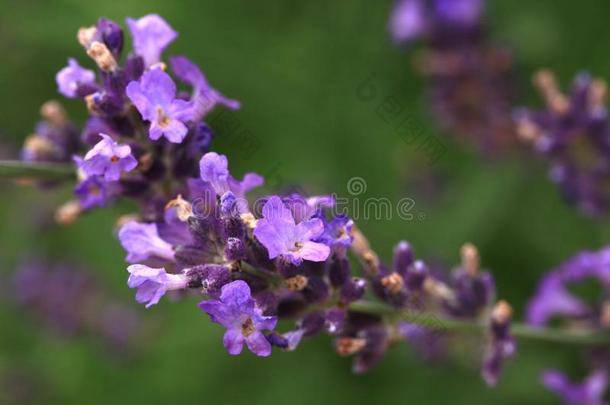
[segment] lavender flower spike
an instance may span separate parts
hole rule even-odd
[[[322,235],[324,228],[323,222],[317,218],[305,220],[296,225],[291,212],[278,196],[271,196],[262,209],[263,218],[258,221],[253,235],[267,248],[270,260],[280,256],[289,260],[295,265],[300,265],[303,260],[318,262],[326,261],[330,253],[330,248],[324,244],[311,241]]]
[[[162,297],[167,291],[176,290],[180,290],[186,288],[188,283],[188,279],[186,275],[182,274],[169,274],[162,268],[151,268],[147,266],[139,264],[135,264],[128,267],[127,269],[130,274],[128,281],[129,288],[137,288],[136,301],[140,303],[146,303],[146,309],[151,306],[157,304]]]
[[[129,18],[125,19],[132,35],[135,53],[143,58],[147,68],[161,61],[161,55],[164,49],[175,40],[178,34],[171,27],[163,18],[156,14],[149,14],[137,20]]]
[[[85,156],[78,167],[88,176],[94,176],[96,175],[103,176],[107,182],[119,180],[122,172],[131,172],[138,164],[131,152],[131,147],[127,145],[120,145],[113,140],[110,136],[103,134],[99,134],[102,138]]]
[[[161,238],[158,233],[157,225],[141,223],[135,221],[131,221],[123,225],[119,231],[118,236],[123,247],[128,253],[126,261],[130,263],[134,263],[146,260],[152,258],[158,258],[170,261],[174,260],[174,251],[172,245]]]
[[[78,89],[82,86],[92,86],[95,81],[95,74],[93,71],[82,68],[75,59],[71,58],[68,61],[68,65],[59,71],[56,76],[56,81],[59,93],[69,98],[76,98],[78,95]]]
[[[193,119],[193,113],[191,103],[180,99],[176,99],[176,86],[171,77],[160,68],[155,68],[146,72],[139,82],[133,81],[129,83],[126,89],[126,94],[136,107],[142,116],[144,120],[150,121],[149,137],[153,140],[157,140],[164,135],[170,142],[181,143],[188,132],[185,122]]]
[[[241,280],[237,280],[223,286],[219,300],[202,301],[198,306],[209,315],[213,322],[220,324],[226,328],[223,340],[224,345],[231,355],[237,355],[242,352],[244,341],[252,353],[264,357],[271,355],[271,345],[261,331],[268,330],[273,330],[278,320],[275,316],[263,316],[261,309],[257,307],[255,302],[251,295],[251,290],[247,283]]]

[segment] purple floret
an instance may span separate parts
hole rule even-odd
[[[191,100],[192,104],[194,120],[196,121],[203,118],[218,105],[222,105],[230,109],[237,109],[241,106],[238,101],[227,98],[209,84],[205,76],[199,67],[184,56],[176,56],[169,59],[172,70],[178,79],[192,86],[193,92]]]
[[[224,345],[231,355],[237,355],[241,353],[244,343],[256,355],[265,357],[271,355],[271,346],[262,331],[273,330],[278,320],[275,316],[263,316],[261,309],[257,307],[247,283],[241,280],[237,280],[223,286],[219,300],[202,301],[198,306],[209,315],[213,322],[217,323],[226,328],[223,340]]]
[[[322,235],[324,228],[323,222],[317,218],[305,220],[296,224],[292,214],[279,197],[273,196],[267,201],[262,210],[263,218],[258,221],[253,235],[267,248],[270,260],[280,256],[298,266],[305,260],[316,262],[326,261],[330,253],[330,249],[327,245],[312,241]]]
[[[79,168],[88,176],[103,176],[105,180],[109,182],[119,180],[122,173],[131,171],[136,168],[138,163],[131,152],[131,147],[127,145],[121,145],[117,143],[109,136],[104,134],[99,134],[102,138],[85,156],[83,160],[78,160]]]
[[[136,301],[140,303],[145,303],[147,308],[158,303],[159,301],[167,291],[183,289],[187,287],[188,279],[184,274],[169,274],[162,268],[151,268],[147,266],[139,264],[135,264],[128,267],[127,269],[130,274],[128,281],[129,288],[137,288]]]
[[[228,192],[232,192],[237,200],[238,209],[242,210],[245,202],[245,197],[248,192],[255,188],[260,186],[264,183],[264,179],[260,175],[253,173],[248,173],[244,176],[243,180],[239,181],[232,177],[228,169],[228,161],[226,156],[218,154],[214,152],[208,152],[200,159],[200,176],[202,180],[210,185],[218,196],[221,196]]]
[[[142,57],[147,68],[161,61],[161,55],[165,48],[175,40],[178,34],[172,28],[163,18],[156,14],[150,14],[136,20],[127,17],[126,21],[133,38],[133,45],[136,54]]]
[[[123,247],[128,253],[126,261],[130,263],[134,263],[154,258],[158,258],[170,261],[174,260],[174,250],[171,244],[162,239],[159,235],[157,225],[153,223],[151,224],[140,223],[135,221],[130,221],[121,227],[118,234],[119,239]]]
[[[158,140],[163,136],[172,143],[181,143],[186,136],[188,129],[185,123],[193,119],[192,105],[187,101],[176,98],[176,85],[169,75],[159,68],[155,68],[146,72],[139,81],[131,81],[126,88],[126,94],[141,114],[143,119],[150,122],[149,136],[153,140]]]
[[[93,71],[82,68],[79,64],[73,57],[68,60],[68,65],[59,71],[56,76],[56,81],[59,93],[69,98],[75,98],[79,96],[78,90],[82,87],[89,86],[93,86],[95,83],[95,74]]]
[[[566,405],[603,405],[607,403],[602,399],[608,385],[608,376],[606,372],[602,371],[595,372],[590,375],[580,384],[572,383],[564,374],[554,370],[548,370],[543,374],[542,379],[544,385],[549,389],[561,397]]]

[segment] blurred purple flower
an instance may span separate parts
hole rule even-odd
[[[56,76],[56,81],[59,93],[69,98],[74,98],[78,97],[78,89],[82,86],[93,86],[95,82],[95,72],[81,67],[77,61],[73,58],[69,58],[68,61],[68,65],[59,71]]]
[[[573,384],[563,373],[553,370],[546,370],[542,377],[543,384],[549,389],[561,397],[566,405],[607,405],[603,398],[605,392],[608,386],[608,376],[606,372],[602,371],[595,372],[590,375],[580,384]]]
[[[398,0],[395,5],[390,18],[389,29],[393,40],[397,43],[402,43],[414,40],[420,36],[425,32],[427,26],[426,15],[426,8],[424,4],[424,0]]]
[[[81,207],[86,210],[98,207],[103,207],[108,201],[107,182],[103,181],[99,176],[90,176],[79,183],[74,190],[75,194],[78,198]]]
[[[610,129],[606,104],[606,83],[585,73],[581,73],[573,80],[572,89],[567,95],[563,93],[553,73],[548,70],[541,70],[534,76],[534,82],[546,105],[542,110],[518,109],[514,114],[518,134],[522,139],[531,143],[535,151],[549,161],[549,178],[558,186],[564,199],[569,203],[578,207],[585,215],[594,217],[606,213],[610,208],[610,198],[607,191],[610,184]]]
[[[157,225],[153,223],[141,223],[134,221],[130,221],[123,225],[119,231],[118,236],[123,247],[128,253],[125,261],[132,263],[143,261],[152,258],[159,258],[170,261],[174,260],[174,251],[172,245],[162,239],[159,235]]]
[[[544,326],[553,316],[581,317],[585,315],[590,311],[585,303],[568,292],[559,273],[550,273],[545,276],[541,282],[537,292],[533,299],[529,303],[527,309],[527,319],[528,323],[534,326]]]
[[[128,17],[126,21],[133,38],[133,44],[135,53],[143,58],[146,67],[149,67],[161,61],[161,55],[165,48],[175,40],[178,35],[166,21],[157,14],[149,14],[137,20]]]

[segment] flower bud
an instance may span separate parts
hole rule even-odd
[[[351,272],[349,260],[345,257],[340,257],[335,254],[331,258],[329,265],[329,278],[331,285],[335,288],[341,287],[349,280]]]
[[[366,290],[366,286],[367,284],[365,280],[361,278],[352,278],[342,286],[340,293],[340,300],[342,305],[347,305],[352,302],[356,301],[362,298]]]
[[[394,253],[393,266],[394,271],[404,277],[406,274],[409,267],[413,263],[414,259],[414,255],[411,247],[409,243],[405,241],[399,242],[394,249]]]
[[[123,32],[119,25],[113,21],[105,18],[100,18],[98,21],[96,26],[97,30],[96,35],[107,47],[112,53],[116,60],[118,59],[121,53],[124,43]]]

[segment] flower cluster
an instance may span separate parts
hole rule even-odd
[[[429,97],[433,113],[444,128],[471,142],[483,151],[495,151],[512,143],[514,138],[511,114],[513,98],[513,58],[509,51],[489,42],[486,28],[483,19],[485,0],[398,0],[391,15],[389,27],[392,38],[397,44],[410,44],[418,40],[424,41],[425,47],[415,59],[415,67],[429,82]]]
[[[533,327],[541,327],[555,320],[562,322],[566,328],[593,331],[610,331],[610,302],[608,298],[610,291],[610,246],[596,252],[583,252],[571,258],[554,270],[546,274],[539,285],[537,293],[530,302],[527,311],[527,320]],[[610,381],[610,350],[606,347],[593,345],[587,349],[590,359],[591,373],[581,384],[572,383],[568,377],[556,370],[549,370],[543,373],[542,379],[545,386],[562,397],[568,405],[587,404],[604,404],[603,399]],[[597,301],[578,296],[569,290],[570,286],[587,280],[591,279],[597,281],[603,292]]]
[[[512,309],[506,301],[497,301],[495,281],[489,272],[482,270],[478,251],[472,243],[462,246],[460,264],[447,272],[417,258],[406,240],[395,245],[392,264],[385,265],[362,232],[348,216],[332,213],[335,201],[331,196],[269,195],[252,201],[250,193],[265,182],[259,174],[247,173],[240,180],[231,174],[227,157],[209,150],[212,134],[204,119],[217,104],[236,110],[240,105],[212,88],[198,66],[181,55],[162,62],[163,51],[174,41],[178,34],[157,14],[135,20],[127,19],[134,50],[121,61],[124,41],[122,28],[102,17],[95,26],[80,29],[78,39],[97,66],[97,74],[72,59],[56,76],[60,94],[85,101],[90,115],[80,135],[57,102],[46,103],[42,110],[43,121],[24,146],[22,159],[34,162],[75,162],[78,171],[77,200],[61,208],[58,218],[67,223],[84,210],[104,206],[122,196],[140,201],[139,212],[118,221],[117,237],[126,252],[128,287],[135,290],[135,300],[149,308],[161,303],[166,295],[199,297],[199,309],[224,330],[223,344],[230,355],[239,355],[245,348],[262,358],[277,350],[294,351],[302,340],[324,333],[332,338],[338,355],[354,357],[353,370],[362,374],[377,364],[393,344],[407,341],[426,355],[446,351],[453,330],[466,326],[482,332],[481,376],[488,385],[497,385],[504,363],[516,352],[515,334],[524,328],[511,327]],[[409,42],[422,37],[430,47],[419,60],[421,69],[432,77],[437,111],[443,122],[458,133],[471,133],[484,149],[494,149],[512,134],[509,87],[512,62],[509,53],[488,44],[482,18],[483,0],[398,0],[390,26],[396,42]],[[534,142],[538,150],[553,160],[552,176],[568,198],[593,215],[608,207],[604,190],[610,168],[606,161],[608,149],[604,83],[580,75],[569,98],[561,94],[551,73],[543,72],[535,79],[548,105],[542,113],[522,110],[515,114],[519,135]],[[566,286],[590,277],[600,281],[606,297],[610,288],[610,247],[596,253],[583,252],[546,276],[527,311],[529,324],[540,328],[559,316],[568,328],[585,330],[585,336],[610,329],[610,302],[587,303],[570,292]],[[106,327],[119,328],[112,333],[129,333],[131,327],[113,312],[99,309],[97,285],[63,270],[48,272],[34,266],[20,273],[15,281],[20,301],[70,329],[88,328],[103,335]],[[591,373],[582,384],[575,384],[559,371],[544,372],[543,383],[571,404],[601,404],[610,376],[608,346],[592,344]],[[179,91],[175,79],[189,89]],[[96,312],[95,323],[87,317]]]
[[[36,134],[26,140],[22,155],[25,161],[75,161],[78,171],[79,182],[75,190],[78,201],[67,204],[58,216],[63,222],[70,222],[82,211],[104,206],[120,197],[131,197],[141,202],[147,215],[154,218],[162,214],[164,201],[186,189],[186,179],[197,174],[199,157],[207,151],[212,137],[211,129],[204,122],[205,117],[219,104],[235,110],[240,103],[225,97],[211,86],[198,66],[183,56],[170,57],[168,66],[162,59],[163,51],[177,38],[177,33],[158,15],[151,14],[136,20],[126,19],[133,43],[133,51],[121,60],[124,43],[124,33],[119,24],[104,18],[99,19],[95,26],[79,29],[78,40],[97,67],[97,72],[81,66],[76,59],[70,58],[67,65],[57,73],[56,78],[59,93],[68,98],[83,100],[89,112],[89,117],[79,136],[75,127],[68,122],[64,112],[57,102],[47,103],[43,109],[44,122],[37,127]],[[185,85],[184,90],[178,88],[175,79]],[[84,155],[77,155],[77,151],[85,151]]]
[[[354,371],[364,372],[376,364],[392,343],[403,340],[405,323],[391,317],[358,309],[358,304],[369,290],[377,296],[387,311],[413,315],[425,311],[438,315],[437,324],[421,327],[423,332],[433,332],[441,326],[444,318],[482,320],[489,321],[489,342],[483,368],[486,381],[495,385],[504,359],[514,352],[514,343],[509,333],[510,313],[502,303],[501,315],[489,315],[495,300],[494,282],[488,273],[480,272],[477,250],[471,244],[463,248],[463,263],[448,276],[434,275],[422,260],[415,260],[411,247],[404,241],[396,246],[393,266],[387,268],[379,259],[353,221],[343,215],[329,216],[334,200],[326,196],[308,197],[297,194],[268,196],[250,205],[246,193],[264,181],[252,172],[239,181],[230,174],[226,157],[210,151],[201,158],[199,178],[190,179],[188,192],[168,202],[162,219],[158,221],[128,221],[118,230],[118,237],[127,254],[129,278],[128,286],[137,290],[136,300],[149,307],[158,303],[166,293],[185,295],[186,290],[205,296],[199,306],[212,320],[225,328],[224,345],[230,354],[239,354],[245,345],[258,356],[270,356],[273,346],[286,350],[294,350],[301,339],[325,333],[333,337],[338,354],[355,356]],[[350,260],[351,254],[360,259],[364,277],[355,277]],[[284,332],[275,331],[275,327],[281,318],[292,322],[295,326]],[[262,202],[260,212],[255,208]]]
[[[545,102],[545,108],[539,111],[520,109],[515,112],[518,133],[521,138],[532,143],[536,151],[550,161],[551,167],[549,173],[551,180],[559,186],[565,199],[576,206],[586,215],[593,216],[605,213],[610,207],[610,197],[607,192],[610,185],[610,129],[606,105],[606,83],[584,73],[576,76],[569,94],[565,94],[561,91],[553,74],[548,70],[542,70],[534,76],[534,82]]]
[[[142,322],[134,311],[112,297],[88,271],[71,265],[63,264],[53,264],[39,260],[32,260],[22,263],[12,277],[9,299],[17,305],[24,308],[48,328],[64,336],[87,335],[94,336],[111,349],[121,351],[132,349],[139,338]]]

